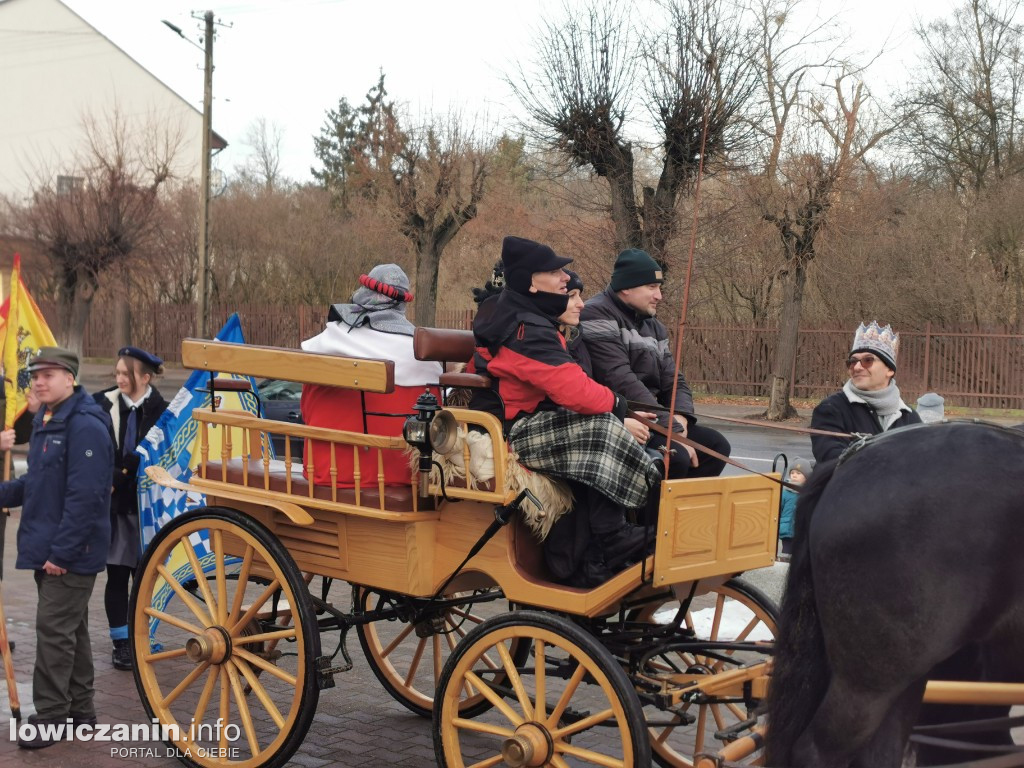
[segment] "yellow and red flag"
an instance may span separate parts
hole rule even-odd
[[[37,353],[41,347],[57,345],[55,339],[38,307],[27,290],[21,278],[19,254],[15,254],[8,298],[0,306],[2,349],[6,403],[4,426],[9,429],[27,407],[27,394],[30,383],[27,367],[28,358]]]

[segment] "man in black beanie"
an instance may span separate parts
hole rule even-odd
[[[546,561],[556,579],[580,587],[596,586],[624,566],[645,556],[651,539],[644,529],[626,522],[625,509],[642,509],[660,477],[657,465],[622,424],[626,401],[612,390],[591,379],[572,356],[558,327],[569,306],[567,287],[570,277],[563,269],[572,259],[558,256],[550,247],[524,238],[505,237],[502,250],[505,287],[498,297],[486,300],[490,311],[479,313],[473,326],[478,348],[474,357],[475,370],[492,378],[501,401],[475,394],[472,405],[502,403],[494,412],[506,426],[509,443],[520,464],[532,470],[562,478],[571,482],[578,503],[574,515],[587,515],[584,535],[556,552],[545,546]]]
[[[674,408],[680,415],[675,415],[675,430],[699,444],[728,457],[731,448],[725,437],[717,431],[698,423],[694,413],[692,393],[680,369],[675,402],[670,402],[676,375],[676,364],[669,346],[667,329],[655,316],[658,305],[662,299],[661,286],[664,280],[661,266],[646,251],[633,248],[621,251],[616,260],[609,287],[588,301],[582,313],[581,330],[593,363],[595,378],[631,401]],[[669,471],[671,478],[718,476],[724,468],[724,461],[674,442]],[[665,437],[653,433],[647,447],[659,449],[665,445]],[[662,425],[669,423],[666,418],[661,418]]]

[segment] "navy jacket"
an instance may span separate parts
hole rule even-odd
[[[864,402],[851,402],[844,391],[840,390],[821,401],[812,413],[810,428],[847,433],[880,434],[883,430],[877,414]],[[813,456],[817,462],[821,463],[837,458],[851,445],[853,439],[812,434],[811,439]],[[899,417],[887,428],[890,430],[922,422],[917,413],[908,407],[903,407]]]
[[[105,569],[110,537],[110,506],[113,454],[108,417],[81,386],[76,386],[73,395],[60,405],[47,424],[43,424],[44,407],[36,415],[29,445],[28,472],[15,480],[0,484],[0,505],[11,507],[22,506],[16,568],[38,570],[48,561],[77,574],[99,573]]]

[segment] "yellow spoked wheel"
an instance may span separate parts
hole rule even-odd
[[[388,617],[356,627],[361,646],[372,670],[387,692],[397,701],[416,714],[428,718],[432,715],[434,700],[444,664],[455,647],[469,632],[488,617],[509,610],[499,591],[454,593],[446,596],[442,607],[415,615],[421,600],[417,603],[406,597],[384,593],[363,587],[354,587],[353,603],[362,612],[383,611]],[[461,706],[462,716],[473,717],[492,705],[481,695],[464,696]],[[514,643],[512,659],[521,664],[529,650],[525,643]],[[486,655],[481,661],[497,672],[501,671],[500,659]],[[456,602],[464,597],[467,602]]]
[[[680,705],[675,711],[665,711],[649,705],[644,709],[654,759],[658,764],[672,768],[692,768],[699,753],[716,751],[725,744],[713,737],[716,732],[746,720],[750,717],[743,702],[727,698],[708,698]],[[778,610],[773,601],[759,590],[736,578],[704,595],[695,598],[683,620],[682,628],[692,631],[695,639],[713,642],[775,641]],[[677,650],[670,651],[651,658],[642,673],[653,678],[679,674],[713,675],[751,662],[766,659],[767,652],[755,650],[709,650],[705,653]],[[630,618],[671,625],[677,618],[681,603],[674,600],[652,602],[640,609]],[[691,639],[681,634],[680,640]]]
[[[165,743],[177,749],[177,757],[187,764],[201,767],[272,768],[282,765],[302,742],[314,715],[320,691],[314,667],[320,654],[320,639],[309,593],[291,556],[263,525],[235,509],[205,508],[187,513],[162,528],[145,552],[132,593],[130,609],[135,682],[144,705]]]
[[[650,749],[639,701],[622,667],[593,636],[559,616],[531,611],[519,611],[489,619],[471,631],[452,653],[442,673],[433,719],[435,751],[440,766],[459,768],[505,765],[520,768],[527,766],[603,766],[607,768],[629,768],[650,764]],[[473,720],[463,716],[459,708],[461,700],[472,695],[482,695],[493,707]],[[511,652],[516,643],[527,643],[529,658],[517,665]],[[495,672],[486,661],[486,657],[500,659],[501,669]]]

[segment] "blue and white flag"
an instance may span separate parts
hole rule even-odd
[[[138,474],[138,492],[141,547],[143,551],[161,527],[182,513],[205,504],[205,496],[159,486],[144,473],[147,466],[162,466],[175,479],[187,484],[199,462],[199,424],[192,416],[193,409],[210,407],[211,395],[208,389],[210,372],[195,370],[136,449],[141,456]],[[217,378],[249,379],[251,388],[249,392],[219,391],[217,409],[244,410],[260,416],[260,404],[255,394],[256,382],[251,377],[217,373]],[[238,315],[233,313],[215,338],[220,341],[245,343]],[[211,456],[220,456],[220,430],[208,429]],[[196,552],[200,559],[209,554],[205,542],[195,541]],[[240,444],[234,451],[240,453]]]

